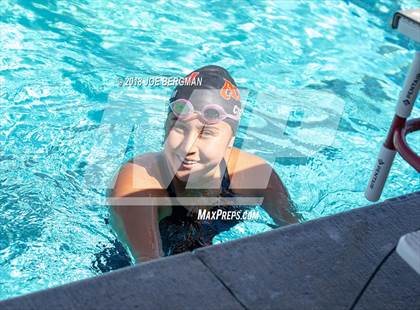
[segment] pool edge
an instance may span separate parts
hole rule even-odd
[[[196,309],[198,304],[203,309],[231,308],[236,309],[251,309],[256,308],[277,309],[280,301],[284,309],[310,308],[315,309],[329,308],[334,309],[349,308],[382,257],[390,251],[401,235],[420,228],[420,191],[386,200],[383,202],[295,225],[291,225],[260,234],[139,265],[125,268],[114,272],[17,297],[0,301],[0,309],[36,309],[40,308],[83,309],[112,309],[120,307],[127,309],[145,309],[168,308]],[[368,290],[360,300],[357,309],[374,308],[385,306],[390,307],[393,302],[406,308],[420,307],[420,288],[410,288],[418,276],[398,256],[393,255],[385,268],[372,283],[374,289]],[[409,289],[392,289],[393,281],[399,281],[399,287],[404,283]],[[325,292],[330,293],[323,297],[316,296],[317,292]],[[302,258],[317,258],[306,260]]]

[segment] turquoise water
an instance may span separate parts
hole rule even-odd
[[[46,2],[2,1],[0,14],[0,300],[92,276],[98,273],[92,266],[95,255],[104,249],[111,249],[114,237],[104,220],[107,216],[105,196],[106,188],[120,164],[135,154],[159,150],[163,139],[163,120],[166,114],[165,102],[172,91],[167,87],[120,88],[117,81],[125,77],[180,76],[206,64],[223,65],[230,71],[240,86],[249,89],[251,96],[235,144],[270,161],[274,154],[292,152],[295,156],[278,158],[272,163],[288,189],[304,221],[348,210],[369,204],[363,195],[378,148],[386,133],[394,112],[395,103],[416,46],[390,29],[389,22],[393,12],[401,8],[415,7],[417,1],[260,1],[257,5],[245,0],[236,6],[224,1],[188,1],[147,3],[135,1],[113,4],[102,1],[51,1]],[[382,199],[420,190],[420,180],[414,169],[397,157]],[[268,230],[269,217],[259,208],[262,217],[258,223],[244,223],[217,237],[213,242],[221,242]],[[328,118],[311,112],[319,110],[327,93],[331,97],[331,113],[338,122],[336,128],[329,128]],[[256,102],[255,93],[276,92],[278,101]],[[299,135],[299,125],[307,114],[312,129]],[[332,141],[309,156],[304,156],[320,141],[333,137]],[[288,106],[289,99],[299,108],[285,118],[282,108]],[[278,124],[286,121],[288,135],[279,135]],[[420,134],[415,134],[409,139],[412,144],[420,145]],[[413,111],[413,116],[420,116],[418,104]],[[289,95],[297,92],[297,99]]]

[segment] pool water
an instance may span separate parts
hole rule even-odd
[[[397,98],[414,51],[418,47],[390,29],[389,22],[395,10],[416,7],[416,0],[344,1],[260,1],[257,5],[247,0],[236,6],[226,1],[129,1],[113,4],[103,1],[6,1],[0,7],[0,300],[93,276],[101,272],[94,263],[100,253],[121,253],[107,224],[106,190],[119,166],[136,154],[160,150],[163,139],[163,120],[166,115],[165,103],[171,92],[170,87],[119,87],[118,81],[127,77],[181,76],[203,65],[216,64],[226,67],[240,86],[255,94],[277,91],[277,101],[249,100],[235,144],[247,151],[269,159],[287,187],[303,221],[341,212],[370,204],[363,195],[381,142],[384,138],[393,116]],[[382,195],[384,199],[420,190],[420,176],[398,156]],[[242,223],[215,238],[214,244],[269,230],[271,219],[259,207],[260,221]],[[337,124],[329,128],[324,116],[316,116],[324,97],[329,96]],[[283,108],[288,106],[288,95],[296,91],[303,96],[294,99],[301,107],[284,118]],[[315,145],[326,134],[331,140],[309,155],[307,136]],[[305,115],[313,115],[309,122],[312,128],[299,135],[299,124],[305,121]],[[287,120],[288,135],[279,134],[278,123]],[[408,140],[419,149],[420,134],[413,134]],[[252,114],[259,125],[249,125]],[[418,104],[413,111],[413,116],[420,116]],[[107,255],[98,259],[105,265]],[[272,156],[280,153],[294,156]]]

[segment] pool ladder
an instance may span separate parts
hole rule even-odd
[[[397,153],[413,167],[416,171],[420,173],[420,158],[408,145],[406,139],[406,135],[415,131],[420,130],[420,118],[408,120],[416,101],[420,86],[420,51],[417,50],[408,75],[405,80],[403,88],[399,96],[395,115],[384,143],[381,148],[365,193],[365,197],[370,201],[377,201],[380,197],[396,154]],[[416,42],[420,43],[420,9],[414,9],[397,12],[393,16],[392,27]]]

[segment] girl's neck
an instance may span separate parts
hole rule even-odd
[[[186,196],[212,196],[217,195],[220,191],[220,185],[222,180],[222,176],[220,172],[220,163],[211,171],[207,175],[197,180],[193,180],[189,179],[188,182],[178,179],[175,175],[172,181],[177,197]]]

